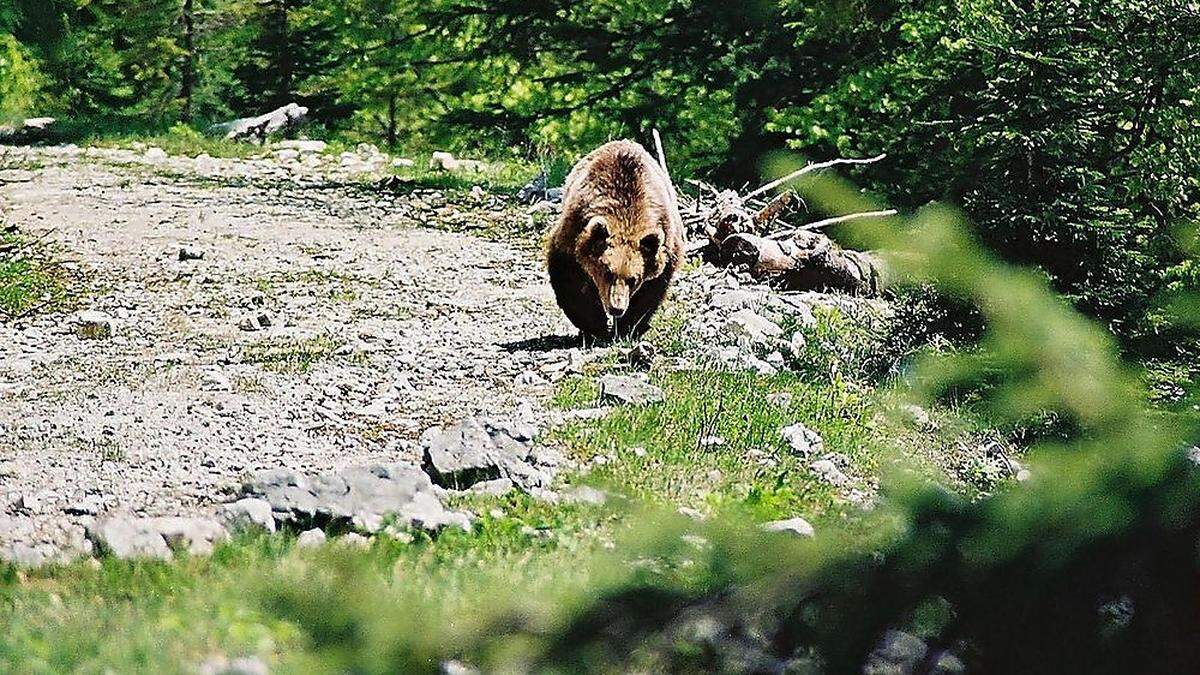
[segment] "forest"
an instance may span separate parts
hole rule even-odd
[[[0,0],[0,126],[42,116],[57,118],[47,151],[174,138],[193,143],[215,125],[297,103],[310,111],[300,135],[339,150],[369,143],[400,157],[447,151],[525,170],[512,189],[377,182],[335,187],[317,180],[291,203],[268,170],[270,198],[304,207],[277,224],[276,235],[327,206],[354,225],[337,236],[353,241],[399,211],[406,226],[436,228],[472,209],[499,220],[521,182],[544,170],[554,187],[578,158],[609,139],[663,140],[675,184],[691,198],[698,182],[746,192],[805,162],[880,158],[793,185],[811,219],[894,207],[899,215],[827,228],[837,243],[883,255],[896,282],[883,296],[896,312],[889,326],[862,330],[836,311],[780,319],[745,373],[718,369],[694,354],[728,335],[691,331],[719,291],[746,293],[741,276],[685,283],[645,345],[617,344],[583,366],[531,364],[515,381],[547,385],[538,405],[571,412],[546,432],[583,471],[564,474],[611,497],[547,502],[519,489],[500,497],[462,493],[446,503],[478,516],[471,530],[372,532],[370,544],[306,553],[285,525],[220,546],[212,557],[147,563],[112,560],[30,572],[0,563],[0,613],[14,628],[0,643],[0,662],[21,671],[182,668],[218,651],[256,655],[282,672],[841,672],[894,673],[1185,672],[1200,658],[1197,543],[1200,539],[1200,235],[1200,3],[1190,0],[60,0]],[[333,372],[313,393],[346,373],[395,371],[390,355],[347,353],[373,337],[330,335],[289,343],[237,344],[210,366],[258,367],[217,383],[247,398]],[[388,309],[366,300],[395,279],[355,286],[352,271],[320,268],[235,280],[254,291],[252,313],[311,282],[340,327],[386,318],[401,336],[467,302],[457,296]],[[102,173],[95,156],[9,155],[0,148],[0,195],[37,202],[19,191],[50,176],[79,193],[75,172],[99,185],[142,186],[141,206],[197,190],[247,190],[238,180],[181,179],[159,165],[137,179]],[[219,233],[202,249],[171,248],[169,280],[192,291],[221,279],[183,266],[218,264],[236,237]],[[597,378],[635,371],[665,399],[593,414],[605,393]],[[500,240],[529,271],[548,219],[522,204]],[[396,241],[344,251],[318,237],[290,257],[256,250],[249,257],[353,266]],[[817,524],[800,538],[773,539],[745,522],[787,523],[799,513]],[[0,233],[0,282],[8,252],[38,250],[17,223]],[[17,421],[0,417],[0,461],[17,436]],[[478,257],[479,270],[505,269],[464,239],[448,243]],[[803,416],[817,439],[800,443],[786,433]],[[507,360],[539,340],[501,339]],[[180,212],[233,206],[192,196]],[[6,367],[26,355],[0,352],[0,374],[40,372]],[[384,423],[361,434],[376,443],[399,429]],[[471,337],[475,316],[461,315],[453,331]],[[513,303],[503,320],[537,314]],[[132,646],[115,648],[103,636],[111,630]],[[694,261],[687,274],[719,274]],[[704,289],[698,307],[678,299]],[[696,358],[694,369],[661,365]],[[509,291],[525,278],[510,269]],[[435,273],[412,273],[432,287]]]

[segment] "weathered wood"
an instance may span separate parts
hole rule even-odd
[[[876,296],[882,291],[884,279],[882,262],[871,253],[843,249],[825,235],[804,230],[791,239],[779,240],[743,233],[732,235],[720,244],[721,258],[726,264],[747,266],[752,274],[783,290],[796,291],[810,290],[843,292],[863,296]]]
[[[856,165],[875,163],[887,157],[884,153],[872,158],[856,159],[836,159],[825,162],[808,165],[794,172],[769,183],[746,195],[745,199],[749,200],[771,191],[803,175],[816,171],[840,165]]]
[[[257,117],[243,118],[211,126],[207,131],[210,135],[219,136],[232,140],[251,140],[262,144],[270,136],[288,132],[300,126],[307,118],[308,108],[295,103],[291,103],[283,107]]]

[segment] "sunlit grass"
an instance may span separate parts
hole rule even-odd
[[[245,363],[257,364],[270,371],[295,374],[308,372],[317,364],[331,358],[340,346],[338,342],[327,336],[318,336],[304,339],[272,339],[246,345],[242,349],[242,357]]]
[[[46,311],[60,307],[69,297],[69,284],[64,272],[50,260],[41,247],[16,234],[0,234],[0,318],[6,317],[11,318],[22,316],[34,311]]]

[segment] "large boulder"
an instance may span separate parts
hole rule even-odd
[[[181,550],[196,555],[206,555],[212,552],[214,545],[227,539],[228,535],[224,527],[214,520],[194,517],[128,517],[119,515],[100,519],[87,528],[87,536],[100,551],[109,553],[118,558],[125,559],[146,558],[164,560],[171,558],[172,549]]]
[[[547,465],[534,447],[535,429],[529,424],[517,422],[502,422],[481,418],[468,418],[446,429],[431,429],[424,436],[424,469],[438,485],[452,489],[464,490],[506,479],[515,486],[527,490],[548,487],[552,480],[552,466]]]
[[[663,390],[642,378],[630,376],[609,374],[601,377],[598,382],[599,386],[599,396],[602,403],[612,403],[636,405],[645,405],[662,402],[665,397]]]

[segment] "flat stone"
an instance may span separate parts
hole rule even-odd
[[[88,537],[101,552],[106,552],[120,559],[133,559],[144,558],[166,560],[171,558],[171,549],[163,536],[149,519],[139,519],[112,517],[95,523],[87,529]]]
[[[810,469],[826,482],[837,487],[844,487],[850,485],[853,481],[842,472],[833,461],[826,459],[822,459],[812,463]]]
[[[305,140],[299,139],[297,140],[285,140],[277,142],[274,146],[282,150],[294,150],[303,153],[319,153],[324,151],[327,147],[327,143],[319,140]]]
[[[360,549],[365,549],[370,547],[370,539],[360,534],[354,532],[350,532],[337,538],[336,543],[348,547]]]
[[[272,321],[269,315],[265,313],[258,313],[244,317],[238,325],[241,330],[249,332],[264,330],[272,325]]]
[[[710,299],[708,304],[715,308],[729,310],[737,310],[746,309],[760,304],[765,294],[743,289],[715,290]]]
[[[601,403],[617,403],[635,405],[645,405],[661,402],[666,398],[662,389],[643,380],[634,377],[621,375],[606,375],[599,378],[600,397]]]
[[[193,555],[209,555],[215,545],[228,539],[228,533],[220,523],[213,519],[190,517],[160,517],[147,519],[150,528],[158,532],[170,548],[177,550],[183,550]]]
[[[187,261],[200,260],[204,258],[205,253],[203,250],[189,246],[181,246],[179,249],[177,254],[178,260],[182,262]]]
[[[113,318],[104,312],[92,310],[84,310],[75,314],[74,319],[75,330],[78,338],[98,340],[110,338],[114,332],[115,323]]]
[[[423,467],[435,483],[443,487],[459,490],[469,489],[478,484],[508,479],[516,486],[526,490],[538,487],[547,487],[552,480],[548,468],[535,463],[538,457],[533,451],[533,439],[537,431],[531,424],[519,422],[498,422],[480,418],[468,418],[445,430],[431,429],[423,439]]]
[[[781,335],[783,331],[780,326],[749,309],[742,309],[729,316],[728,324],[735,335],[740,335],[754,343],[761,343]]]
[[[297,546],[301,548],[315,548],[324,544],[327,538],[323,530],[317,528],[313,528],[300,533],[297,538]]]
[[[232,503],[226,504],[221,507],[221,518],[228,529],[235,532],[259,530],[271,533],[277,531],[271,504],[265,500],[256,498],[244,498]]]
[[[468,528],[470,521],[465,514],[448,511],[441,502],[428,475],[417,466],[394,464],[351,468],[340,471],[312,475],[286,470],[271,470],[260,473],[242,487],[243,496],[261,498],[269,503],[277,525],[302,530],[316,527],[374,533],[382,529],[387,518],[392,515],[403,524],[428,530],[437,530],[450,525]]]
[[[780,532],[792,534],[801,537],[813,537],[815,533],[813,526],[803,518],[797,517],[789,519],[767,522],[762,525],[762,529],[769,532]]]

